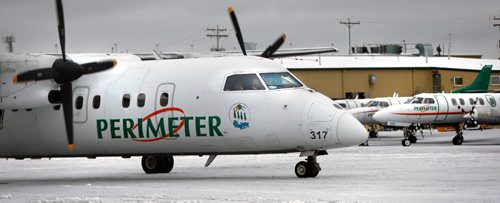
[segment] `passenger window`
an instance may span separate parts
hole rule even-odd
[[[160,106],[163,107],[167,106],[168,105],[169,95],[168,93],[162,93],[160,96]]]
[[[464,106],[465,104],[465,102],[463,98],[459,98],[460,105]]]
[[[494,98],[495,97],[493,97],[489,95],[486,96],[486,97],[489,104],[493,107],[497,106],[496,105],[496,102]]]
[[[83,108],[83,96],[78,96],[75,101],[75,105],[76,109],[80,110],[81,109]]]
[[[474,99],[470,98],[469,99],[470,105],[474,105],[475,102]]]
[[[434,104],[435,102],[433,98],[425,98],[423,103],[426,104]]]
[[[137,98],[137,106],[141,108],[145,106],[145,101],[146,97],[144,93],[140,93]]]
[[[252,90],[265,90],[265,88],[259,79],[256,74],[239,74],[235,75],[232,75],[227,77],[226,82],[224,87],[224,91],[231,91]]]
[[[95,95],[97,96],[94,96],[93,100],[92,105],[94,109],[98,109],[100,107],[100,103],[101,99],[100,95]]]
[[[130,94],[125,94],[122,98],[122,107],[124,108],[128,108],[130,105],[130,98],[131,100]]]
[[[482,98],[478,98],[479,102],[480,105],[484,105],[485,103],[483,99]]]
[[[455,98],[452,98],[451,101],[452,101],[452,105],[457,106],[457,102]]]

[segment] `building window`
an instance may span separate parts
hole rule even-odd
[[[463,76],[454,76],[453,79],[454,86],[463,86]]]
[[[491,78],[491,85],[499,85],[500,87],[500,75],[492,75]]]
[[[92,103],[92,105],[94,109],[98,109],[100,107],[100,103],[101,99],[100,95],[95,95],[97,96],[94,96]]]
[[[168,105],[169,96],[168,93],[162,93],[160,96],[160,106],[164,107]]]
[[[83,108],[83,96],[78,96],[75,101],[75,106],[77,110],[79,110]]]
[[[128,108],[130,105],[130,98],[131,100],[130,94],[125,94],[122,98],[122,107],[124,108]]]
[[[144,93],[141,93],[138,95],[137,102],[138,107],[142,107],[141,108],[145,106],[145,101],[146,97]]]

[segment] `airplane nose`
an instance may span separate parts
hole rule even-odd
[[[388,110],[386,109],[382,109],[375,113],[372,117],[375,121],[382,123],[384,123],[388,122],[387,117],[389,114]]]
[[[368,139],[368,133],[364,126],[354,117],[351,114],[347,113],[341,116],[337,126],[337,133],[340,144],[344,146],[349,146],[358,145],[364,142]]]

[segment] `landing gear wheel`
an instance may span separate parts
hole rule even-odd
[[[463,142],[463,136],[461,135],[457,135],[453,138],[452,143],[455,145],[461,145]]]
[[[406,147],[410,146],[411,145],[411,141],[408,139],[403,139],[402,141],[402,145]]]
[[[171,155],[167,156],[164,156],[162,157],[163,161],[161,171],[160,169],[160,173],[169,173],[173,168],[174,164],[174,160],[173,156],[169,156]]]
[[[146,155],[148,156],[143,156],[141,161],[142,167],[145,173],[148,174],[165,173],[169,173],[172,169],[174,164],[174,160],[172,156],[158,156]]]
[[[417,141],[417,137],[413,135],[410,135],[408,138],[408,139],[410,142],[411,143],[416,143]]]
[[[378,132],[376,131],[369,131],[369,137],[372,138],[377,138],[378,136]]]
[[[308,171],[307,162],[303,161],[299,162],[298,162],[295,167],[295,172],[296,176],[300,178],[304,178],[308,177]]]

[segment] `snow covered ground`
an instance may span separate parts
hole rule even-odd
[[[462,146],[454,146],[450,143],[454,133],[435,133],[431,135],[425,130],[425,137],[409,147],[401,147],[402,132],[380,132],[378,138],[370,139],[370,146],[366,147],[361,146],[328,151],[330,155],[318,157],[322,170],[317,178],[298,179],[294,173],[294,165],[303,159],[296,154],[225,156],[217,157],[209,168],[202,167],[208,157],[175,157],[175,167],[170,174],[147,175],[143,173],[140,163],[140,156],[129,159],[113,158],[99,158],[92,160],[81,158],[75,158],[31,160],[0,160],[0,202],[171,202],[175,201],[188,202],[232,202],[251,201],[280,202],[284,201],[299,202],[356,201],[385,202],[389,201],[438,202],[500,201],[500,130],[468,131],[464,133],[465,140]]]

